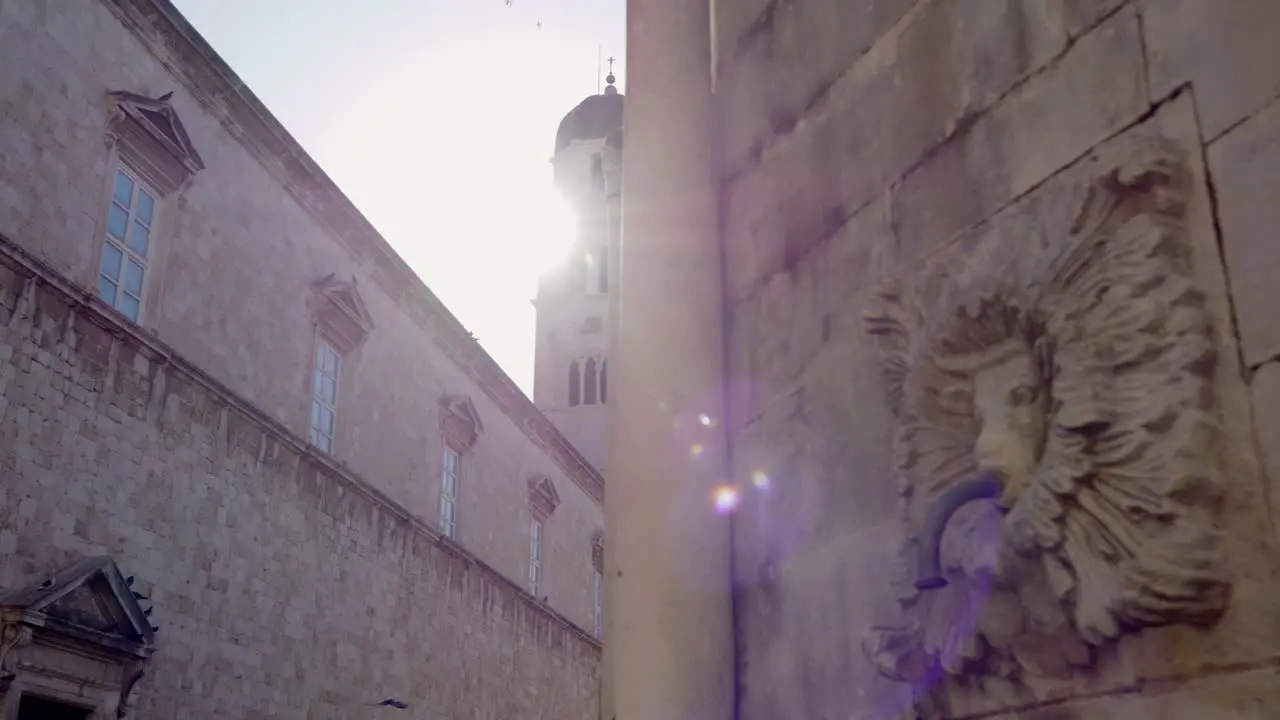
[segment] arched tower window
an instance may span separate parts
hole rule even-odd
[[[583,405],[593,405],[597,403],[597,362],[593,359],[588,359],[585,364],[583,375],[584,384],[583,393]]]
[[[569,406],[574,407],[580,405],[580,398],[581,382],[579,364],[577,360],[571,362],[569,369]]]
[[[606,361],[601,360],[599,367],[599,396],[600,404],[606,404],[607,400],[607,386]]]

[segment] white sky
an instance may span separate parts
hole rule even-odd
[[[625,0],[510,0],[423,0],[173,0],[177,7],[258,96],[521,387],[531,395],[534,318],[532,305],[538,270],[556,259],[567,239],[553,194],[549,161],[559,120],[587,95],[598,92],[597,56],[624,58]]]

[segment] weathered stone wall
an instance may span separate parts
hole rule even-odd
[[[1212,629],[1168,628],[1145,631],[1102,649],[1094,666],[1060,681],[987,682],[948,690],[937,716],[1022,718],[1270,718],[1280,705],[1274,664],[1280,653],[1275,512],[1280,469],[1280,336],[1269,319],[1280,298],[1273,276],[1280,250],[1269,237],[1280,218],[1273,196],[1280,172],[1280,8],[1268,0],[1142,2],[1119,0],[883,0],[841,4],[814,0],[717,3],[717,104],[730,307],[731,436],[735,478],[751,489],[735,522],[743,718],[894,718],[908,706],[907,687],[881,679],[862,649],[869,630],[898,611],[891,586],[905,529],[892,453],[895,422],[886,397],[881,359],[862,322],[885,281],[930,282],[995,244],[1024,243],[1028,254],[1063,243],[1089,183],[1151,137],[1171,140],[1185,151],[1192,179],[1182,229],[1190,246],[1195,286],[1207,297],[1217,345],[1215,465],[1227,483],[1217,522],[1225,530],[1224,565],[1234,587],[1227,612]]]
[[[154,97],[167,92],[205,166],[186,189],[162,200],[141,325],[301,437],[306,437],[311,399],[310,377],[315,327],[308,305],[311,283],[331,273],[355,279],[375,326],[362,346],[346,359],[340,383],[334,458],[369,480],[416,516],[434,524],[439,518],[442,441],[439,399],[444,393],[466,395],[475,405],[485,430],[464,461],[456,524],[458,540],[508,577],[523,583],[528,573],[530,516],[526,482],[535,473],[552,477],[563,502],[545,525],[544,581],[539,593],[582,627],[592,628],[594,603],[590,537],[603,526],[600,502],[572,479],[600,480],[557,447],[554,431],[383,242],[339,192],[326,190],[323,176],[261,107],[247,109],[217,58],[188,36],[169,2],[142,0],[72,3],[6,0],[0,8],[0,231],[85,287],[96,288],[109,189],[116,158],[107,142],[107,92],[123,90]],[[509,391],[502,406],[476,377],[486,376]]]
[[[34,265],[18,262],[7,242],[0,252],[0,488],[0,595],[30,585],[85,556],[108,555],[136,580],[134,588],[150,598],[158,645],[150,670],[138,689],[138,718],[362,718],[373,710],[367,706],[390,696],[409,703],[411,716],[463,718],[596,717],[599,646],[579,628],[546,608],[473,554],[442,538],[370,485],[323,458],[247,402],[222,389],[171,350],[94,309],[48,273],[28,304],[18,300]]]

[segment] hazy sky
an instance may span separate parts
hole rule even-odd
[[[556,215],[549,162],[558,121],[583,98],[598,91],[597,56],[624,58],[624,0],[510,0],[428,0],[173,0],[177,7],[268,107],[522,388],[531,393],[533,350],[533,298],[538,269],[563,251],[564,222]]]

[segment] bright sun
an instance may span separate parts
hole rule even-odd
[[[525,240],[522,265],[540,274],[559,264],[572,248],[576,224],[576,219],[570,204],[548,184],[531,184],[523,199],[513,210],[514,214],[529,219],[522,236]]]
[[[540,276],[566,260],[574,244],[578,226],[574,211],[555,186],[549,157],[558,121],[570,103],[548,99],[544,84],[533,77],[508,78],[502,92],[455,72],[459,64],[492,62],[482,51],[470,48],[448,57],[407,57],[395,72],[382,73],[330,120],[317,144],[325,149],[324,166],[431,289],[438,295],[526,391],[531,390],[535,313],[530,301],[537,293]],[[431,92],[407,92],[406,88],[431,88]],[[510,67],[494,75],[511,76]]]

